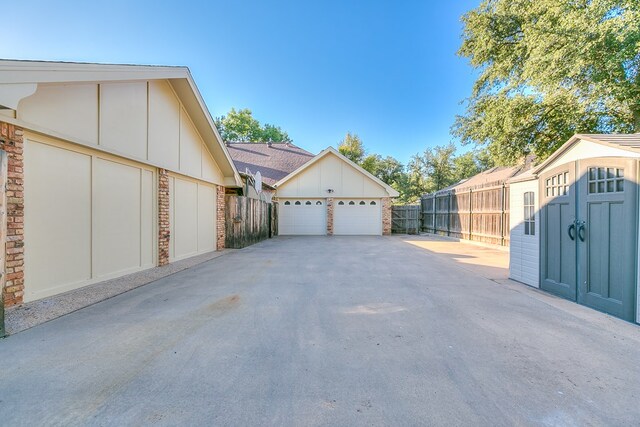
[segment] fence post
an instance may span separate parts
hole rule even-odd
[[[450,226],[451,220],[450,222],[451,216],[451,192],[448,192],[448,197],[447,216],[447,236],[450,236]]]
[[[504,183],[502,184],[501,199],[501,212],[500,217],[501,239],[501,246],[505,246],[505,200],[506,202],[505,191],[506,187]]]
[[[469,190],[469,240],[474,240],[472,239],[473,231],[473,209],[472,202],[473,192],[471,188]]]

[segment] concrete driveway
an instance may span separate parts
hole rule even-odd
[[[569,425],[637,425],[640,418],[640,327],[506,280],[506,252],[431,237],[340,237],[278,238],[234,252],[0,341],[0,424],[5,425],[413,425]]]

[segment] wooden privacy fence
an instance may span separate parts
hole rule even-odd
[[[420,216],[420,205],[408,205],[404,206],[392,206],[391,215],[391,229],[392,233],[415,234],[419,234],[421,225]]]
[[[508,184],[499,183],[475,188],[457,189],[430,194],[423,196],[421,200],[422,216],[422,231],[459,238],[509,246],[509,188]]]
[[[228,195],[225,198],[225,247],[238,249],[245,247],[274,236],[277,232],[277,209],[274,204],[242,196]]]

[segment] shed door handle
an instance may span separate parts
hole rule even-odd
[[[585,221],[581,221],[579,224],[578,229],[578,233],[577,233],[580,240],[580,241],[584,242],[585,240],[585,233],[586,229],[585,225]]]
[[[572,241],[575,240],[575,223],[571,223],[568,227],[567,232],[569,236]]]

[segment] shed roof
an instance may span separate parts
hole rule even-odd
[[[273,143],[270,145],[266,143],[227,143],[227,148],[232,159],[236,167],[241,173],[245,173],[247,169],[252,173],[260,172],[262,176],[263,182],[271,186],[302,166],[314,158],[314,154],[307,151],[290,143]]]
[[[449,191],[458,191],[471,188],[479,188],[494,185],[498,185],[506,182],[517,174],[523,169],[522,165],[518,166],[502,166],[494,167],[443,189],[439,190],[437,193]]]

